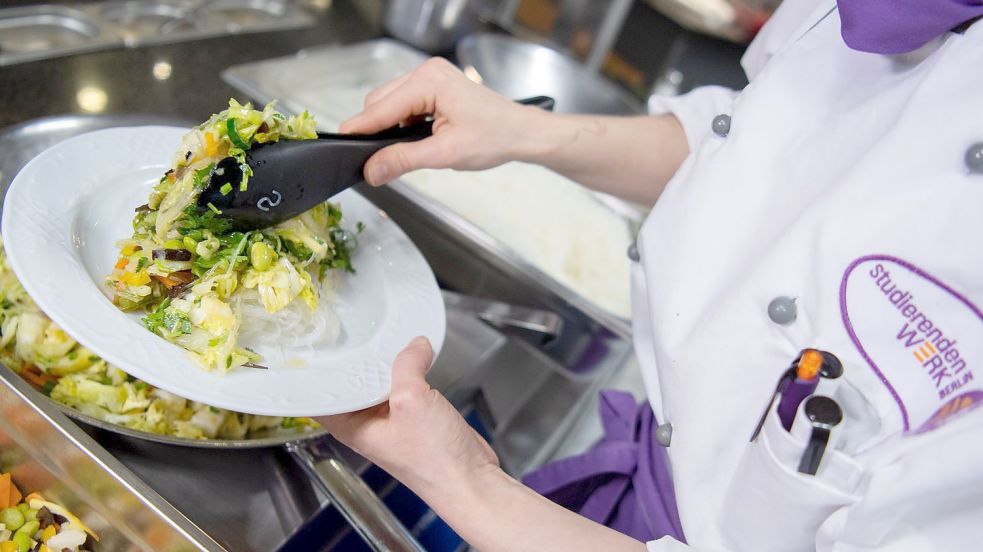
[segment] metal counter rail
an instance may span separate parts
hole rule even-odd
[[[378,552],[426,552],[407,529],[383,503],[367,484],[345,463],[331,441],[323,439],[306,446],[291,444],[287,447],[302,461],[304,469],[309,472],[313,480],[318,480],[334,506],[372,549]]]

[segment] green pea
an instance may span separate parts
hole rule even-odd
[[[32,521],[25,522],[15,533],[15,537],[18,534],[24,534],[31,538],[39,530],[40,526],[40,522],[36,520]]]
[[[250,249],[250,261],[255,270],[264,271],[270,268],[276,259],[276,253],[264,242],[255,242]]]
[[[24,516],[25,522],[31,522],[37,520],[37,514],[38,510],[29,507],[21,512],[25,515]]]
[[[32,538],[26,534],[18,532],[14,534],[11,540],[17,545],[18,552],[27,552],[30,550]]]
[[[26,513],[30,508],[29,504],[26,502],[21,502],[16,506],[18,510],[20,510],[22,514],[26,514]]]
[[[12,508],[7,508],[0,511],[0,523],[4,524],[5,528],[11,531],[15,531],[25,523],[24,515],[18,508],[14,507]]]

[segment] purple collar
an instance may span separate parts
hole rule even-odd
[[[841,21],[841,30],[844,41],[851,48],[860,51],[883,54],[897,54],[910,52],[964,23],[983,15],[983,0],[837,0]]]

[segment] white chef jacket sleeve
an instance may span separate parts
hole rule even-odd
[[[655,96],[650,97],[648,106],[650,114],[655,115],[670,113],[674,115],[680,123],[684,131],[690,152],[695,152],[700,143],[707,134],[711,132],[711,122],[716,115],[730,113],[731,105],[740,92],[721,86],[702,86],[684,95],[676,96]]]

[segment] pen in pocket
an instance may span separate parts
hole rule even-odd
[[[837,402],[827,396],[815,395],[807,399],[798,414],[795,424],[794,434],[804,430],[810,431],[809,438],[800,460],[798,471],[803,474],[814,475],[818,472],[822,459],[827,449],[834,447],[837,428],[843,420],[843,413]]]
[[[804,399],[819,391],[829,395],[833,394],[843,373],[843,366],[837,357],[831,353],[814,349],[804,349],[779,379],[774,392],[763,413],[749,441],[754,441],[761,430],[768,414],[778,400],[777,412],[781,423],[786,430],[790,430],[799,406]]]
[[[813,394],[818,386],[820,378],[820,372],[823,362],[823,355],[816,349],[806,349],[802,353],[797,363],[794,367],[794,375],[788,379],[781,394],[777,409],[778,416],[784,428],[790,430],[799,406],[802,401]]]

